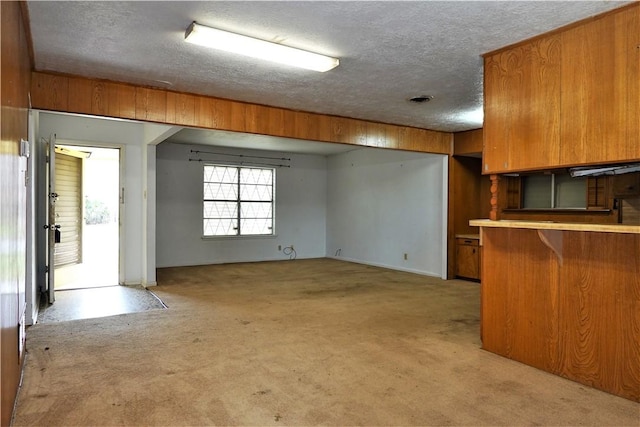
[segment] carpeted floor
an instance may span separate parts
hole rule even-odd
[[[96,319],[34,325],[27,332],[27,360],[13,425],[383,425],[640,425],[640,404],[583,386],[479,349],[479,284],[470,282],[450,281],[332,260],[324,259],[164,269],[158,271],[159,286],[153,290],[170,308]]]

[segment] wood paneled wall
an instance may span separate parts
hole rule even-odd
[[[196,127],[267,135],[317,141],[442,154],[451,154],[453,141],[451,133],[365,121],[341,117],[296,111],[211,97],[86,78],[38,72],[34,72],[32,79],[32,98],[33,108],[96,115]]]
[[[487,350],[602,390],[636,401],[640,401],[640,262],[640,235],[611,233],[485,228],[483,232],[482,293],[483,348]]]
[[[477,129],[468,131],[458,132],[454,133],[454,148],[453,155],[465,156],[476,155],[480,158],[483,148],[483,129]]]
[[[455,234],[479,234],[479,228],[469,226],[469,220],[476,219],[488,218],[490,209],[490,181],[488,176],[482,174],[482,159],[475,156],[481,153],[483,129],[454,133],[454,156],[450,156],[449,165],[448,238],[448,278],[455,278],[456,258]]]
[[[0,422],[3,427],[9,425],[19,382],[22,361],[19,353],[20,323],[25,309],[26,251],[26,193],[25,178],[26,160],[19,156],[20,139],[28,139],[28,94],[30,85],[31,71],[25,30],[21,15],[20,2],[2,1],[0,5],[1,9],[1,42],[0,137],[0,236],[0,375],[1,391]]]

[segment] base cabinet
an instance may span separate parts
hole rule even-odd
[[[472,279],[476,280],[480,280],[480,255],[479,238],[456,238],[456,275],[459,277]]]
[[[499,228],[483,228],[483,268],[481,304],[483,349],[605,391],[640,403],[640,234]]]

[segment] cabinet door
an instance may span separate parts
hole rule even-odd
[[[555,34],[485,57],[484,86],[485,116],[484,125],[483,174],[545,167],[558,164],[559,159],[560,115],[560,36]]]
[[[560,164],[571,165],[631,160],[640,158],[640,51],[640,6],[636,5],[569,29],[561,34],[562,52],[561,143]]]
[[[632,197],[640,195],[640,173],[632,173],[628,174],[618,175],[612,177],[613,187],[613,195],[620,198],[625,197]]]
[[[477,240],[473,240],[457,239],[457,267],[456,272],[457,276],[474,279],[479,279],[479,248]]]

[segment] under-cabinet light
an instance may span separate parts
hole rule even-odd
[[[192,43],[216,49],[283,64],[316,71],[323,72],[330,70],[339,65],[339,59],[282,45],[205,26],[193,22],[185,32],[185,41]]]
[[[569,169],[571,177],[597,176],[608,175],[618,175],[627,173],[640,172],[640,163],[636,163],[634,164],[617,165],[607,166],[577,167]]]

